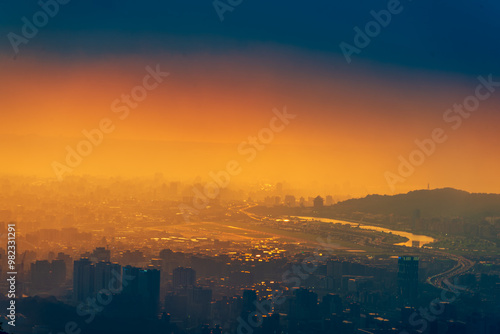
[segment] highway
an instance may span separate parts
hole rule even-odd
[[[449,289],[444,282],[452,282],[452,278],[462,274],[468,271],[474,266],[474,262],[462,256],[457,255],[431,249],[425,248],[419,248],[420,252],[439,257],[453,260],[457,263],[453,268],[427,278],[426,282],[432,285],[437,288],[442,289],[448,290]],[[238,211],[245,214],[250,218],[257,221],[264,221],[266,217],[257,215],[246,211],[251,208],[257,206],[256,204],[252,205],[248,205],[237,209]],[[382,246],[380,245],[372,245],[375,246]]]
[[[452,283],[452,278],[466,272],[472,268],[474,264],[474,262],[465,258],[461,256],[448,253],[440,251],[436,251],[427,249],[423,249],[423,251],[429,253],[456,261],[456,265],[452,268],[444,272],[432,276],[427,279],[427,283],[428,283],[438,288],[448,290],[448,289],[444,284],[445,281]]]

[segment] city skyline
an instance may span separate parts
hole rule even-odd
[[[183,0],[41,0],[0,2],[0,330],[2,334],[500,334],[500,167],[498,126],[500,119],[500,44],[495,43],[500,26],[498,0],[459,1],[445,0],[299,1]]]

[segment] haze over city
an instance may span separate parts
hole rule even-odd
[[[500,333],[500,238],[500,159],[499,155],[500,47],[497,41],[499,5],[496,1],[411,1],[388,0],[366,1],[272,2],[236,0],[195,1],[41,0],[37,2],[4,2],[0,4],[0,240],[0,333],[39,334],[63,333],[288,334]]]

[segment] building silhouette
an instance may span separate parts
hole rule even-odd
[[[401,301],[404,306],[413,306],[416,302],[418,291],[418,276],[419,258],[414,256],[400,256],[398,259],[398,290],[399,296]]]
[[[94,262],[110,262],[111,260],[111,255],[110,250],[109,250],[104,247],[97,247],[93,252],[90,257],[90,259]]]
[[[191,268],[178,267],[173,270],[173,275],[172,282],[174,289],[183,287],[194,286],[196,283],[196,271]]]
[[[123,267],[123,276],[132,279],[123,284],[123,290],[122,294],[126,302],[131,302],[136,304],[135,311],[145,317],[153,317],[157,316],[159,310],[160,294],[160,271],[156,269],[145,269],[129,266]]]
[[[324,204],[324,201],[322,197],[318,196],[315,198],[314,198],[313,202],[314,208],[318,209],[319,208],[323,208]]]
[[[37,261],[31,264],[31,277],[32,285],[33,289],[38,290],[42,290],[49,289],[51,285],[51,264],[47,259],[42,261]]]
[[[82,258],[82,259],[74,261],[73,282],[73,299],[75,303],[84,302],[88,298],[92,296],[94,289],[94,267],[90,259],[86,258]]]
[[[304,321],[315,319],[319,317],[318,306],[318,295],[310,290],[302,288],[294,290],[293,296],[291,300],[290,307],[290,317],[294,318],[295,320]]]
[[[121,276],[121,267],[118,263],[102,262],[97,262],[94,267],[94,281],[93,288],[95,293],[105,290],[116,291],[120,289],[120,281],[116,280],[116,276]]]

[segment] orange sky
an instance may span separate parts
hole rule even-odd
[[[418,188],[448,186],[476,192],[500,192],[500,179],[495,175],[500,166],[497,110],[500,93],[481,104],[480,108],[455,131],[442,118],[445,110],[475,91],[477,79],[369,64],[347,71],[336,68],[337,59],[328,59],[310,54],[290,55],[287,50],[263,49],[229,54],[164,54],[158,57],[90,58],[62,59],[50,56],[43,58],[0,58],[3,85],[0,94],[0,153],[4,160],[0,172],[32,174],[55,177],[51,162],[64,162],[67,144],[73,147],[83,138],[82,130],[95,128],[103,118],[109,118],[116,127],[72,173],[78,174],[152,175],[159,170],[173,179],[192,180],[196,177],[206,178],[210,171],[223,169],[227,161],[234,159],[242,162],[243,171],[234,182],[284,181],[305,186],[316,180],[322,185],[349,184],[369,193],[391,193],[384,176],[385,171],[397,172],[399,154],[407,157],[416,147],[413,140],[426,138],[436,126],[443,128],[450,137],[405,181],[396,186],[396,193]],[[268,125],[273,116],[272,109],[284,107],[297,116],[251,163],[238,153],[238,144]],[[122,120],[111,109],[111,102],[142,82],[147,66],[157,65],[171,74]]]

